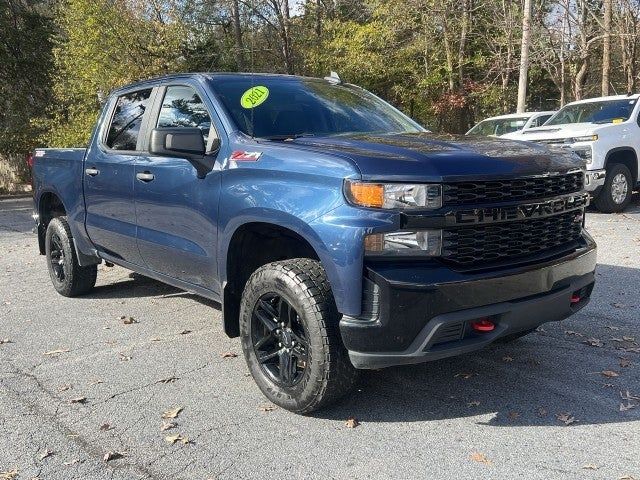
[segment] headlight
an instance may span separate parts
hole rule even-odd
[[[581,136],[577,137],[573,137],[565,139],[565,143],[571,143],[569,144],[580,142],[585,142],[594,141],[598,140],[598,135],[596,134],[592,134],[594,135]]]
[[[592,164],[592,151],[591,147],[579,147],[581,148],[576,148],[572,149],[574,153],[575,153],[588,164]]]
[[[365,237],[365,254],[370,255],[405,255],[440,256],[442,251],[442,230],[422,230],[420,231],[404,231],[385,233],[372,234]]]
[[[440,184],[423,184],[375,183],[345,181],[345,195],[348,201],[355,205],[374,208],[395,209],[436,209],[442,207],[442,189]]]

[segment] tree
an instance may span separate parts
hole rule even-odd
[[[529,64],[529,56],[531,29],[532,7],[532,0],[524,0],[522,27],[522,34],[521,49],[518,91],[517,110],[518,113],[524,112],[526,108],[527,88],[527,84]]]

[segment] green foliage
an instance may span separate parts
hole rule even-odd
[[[181,55],[185,32],[182,23],[163,19],[146,11],[143,4],[122,0],[68,0],[60,6],[57,19],[60,30],[56,37],[53,51],[56,70],[54,77],[54,93],[55,99],[45,123],[48,127],[47,144],[54,146],[76,146],[86,144],[99,111],[98,95],[107,93],[113,89],[136,80],[181,70],[184,62]]]

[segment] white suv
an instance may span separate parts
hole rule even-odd
[[[640,153],[640,94],[596,98],[574,102],[566,105],[547,121],[544,126],[529,129],[522,132],[505,135],[505,138],[531,141],[572,150],[585,161],[587,166],[586,189],[591,192],[596,208],[603,212],[618,212],[623,210],[631,199],[631,195],[638,182],[638,157]]]

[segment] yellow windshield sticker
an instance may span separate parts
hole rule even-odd
[[[615,124],[621,123],[625,120],[621,118],[616,118],[612,120],[612,123]]]
[[[263,86],[256,86],[247,90],[242,94],[240,102],[242,107],[246,109],[254,108],[260,105],[265,101],[266,101],[269,95],[269,91],[267,87]]]

